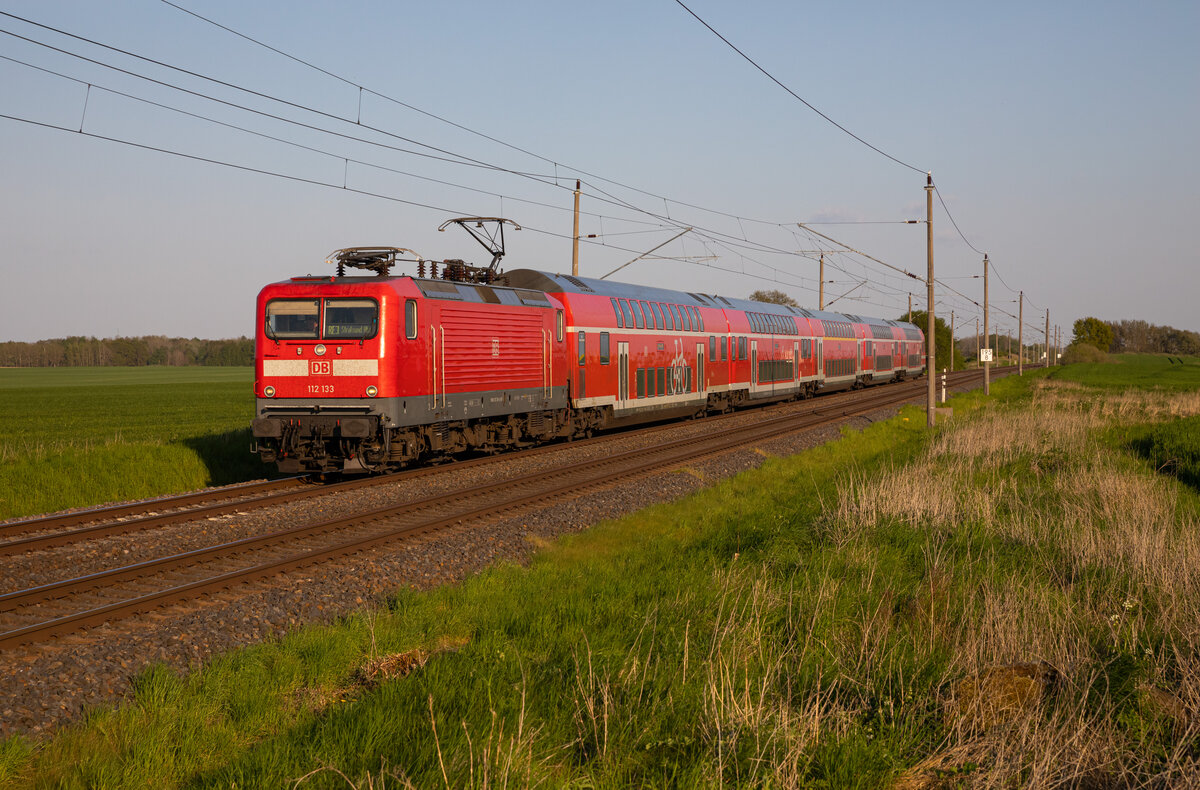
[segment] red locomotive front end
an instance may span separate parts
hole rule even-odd
[[[381,429],[387,422],[388,404],[405,394],[407,378],[398,374],[406,351],[399,342],[399,317],[404,305],[403,281],[395,278],[351,277],[300,277],[267,286],[259,293],[257,309],[255,394],[257,406],[253,430],[261,457],[286,472],[343,470],[350,468],[370,469],[384,463],[389,447]]]

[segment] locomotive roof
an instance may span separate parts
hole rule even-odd
[[[675,303],[718,308],[727,307],[742,311],[813,318],[824,321],[840,321],[919,329],[911,323],[850,314],[844,314],[714,295],[645,286],[524,269],[506,271],[505,276],[513,287],[540,290],[553,293],[558,292]]]

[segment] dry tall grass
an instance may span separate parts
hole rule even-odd
[[[980,766],[971,775],[971,787],[1153,786],[1200,781],[1196,759],[1200,704],[1200,524],[1180,506],[1178,486],[1135,467],[1128,458],[1102,444],[1097,434],[1117,421],[1154,421],[1200,414],[1200,393],[1168,394],[1133,391],[1081,401],[1077,387],[1041,381],[1028,408],[987,410],[973,419],[950,425],[913,465],[877,476],[848,475],[827,517],[827,531],[840,546],[866,543],[879,528],[900,522],[922,533],[928,557],[937,557],[947,536],[974,534],[995,546],[952,571],[959,578],[936,582],[943,570],[930,563],[931,593],[914,628],[951,647],[956,676],[977,678],[992,668],[1020,662],[1044,661],[1062,675],[1052,704],[1035,706],[1010,723],[981,732],[955,721],[944,752]],[[1146,727],[1163,718],[1175,729],[1168,755],[1146,753],[1137,727],[1118,726],[1118,719],[1132,708],[1141,711]],[[1001,554],[1014,548],[1030,559],[1027,569],[1014,568]],[[939,583],[952,589],[939,608],[933,589]],[[1133,685],[1118,682],[1127,674],[1138,678]]]

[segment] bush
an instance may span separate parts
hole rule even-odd
[[[1062,356],[1061,364],[1088,363],[1109,363],[1114,361],[1108,354],[1094,346],[1086,343],[1076,342],[1067,347]]]

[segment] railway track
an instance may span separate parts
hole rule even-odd
[[[384,543],[474,521],[614,484],[618,481],[725,452],[735,446],[758,442],[913,399],[926,385],[923,380],[867,391],[850,403],[812,402],[813,408],[800,413],[775,414],[764,410],[765,418],[752,425],[712,430],[701,436],[666,442],[657,446],[615,454],[601,461],[594,460],[346,517],[291,528],[0,595],[0,650],[38,641],[204,595],[239,584],[373,548]],[[362,479],[323,488],[298,484],[284,485],[255,502],[324,494],[339,486],[360,486],[448,470],[437,466],[383,479]],[[248,507],[246,501],[203,506],[186,517],[194,520],[218,507],[237,511]],[[63,545],[66,535],[75,534],[77,540],[96,536],[95,526],[71,533],[43,536],[53,542],[42,545]],[[953,375],[948,383],[958,384],[980,375],[974,370]],[[4,546],[21,544],[27,552],[34,544],[27,538]],[[547,453],[565,445],[548,445],[532,450]],[[465,463],[488,463],[496,459],[483,458]],[[141,519],[155,519],[161,516],[145,515]]]

